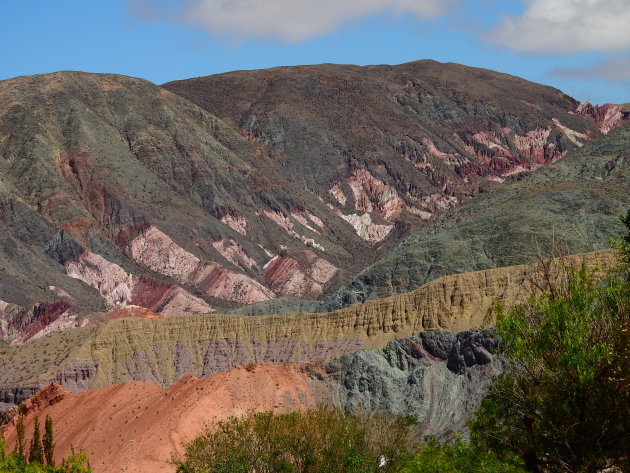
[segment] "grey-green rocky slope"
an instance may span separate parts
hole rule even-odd
[[[500,359],[497,355],[500,345],[492,330],[477,330],[456,333],[437,331],[424,332],[406,339],[392,341],[386,347],[376,350],[365,350],[343,356],[327,365],[327,370],[333,380],[334,399],[338,404],[351,412],[368,411],[382,411],[416,418],[424,434],[448,437],[455,432],[466,430],[465,422],[478,407],[485,393],[491,378],[502,371]]]
[[[0,299],[0,343],[31,337],[53,323],[56,329],[79,325],[74,313],[99,312],[134,304],[167,315],[199,313],[289,294],[316,299],[329,283],[335,287],[368,263],[370,245],[313,193],[283,177],[276,160],[215,117],[182,98],[144,80],[110,74],[63,72],[0,80]],[[290,284],[291,277],[297,278],[301,284]]]
[[[169,316],[220,310],[287,297],[281,303],[265,302],[263,311],[308,310],[311,304],[299,300],[318,300],[334,291],[414,231],[431,225],[435,218],[477,195],[508,183],[533,170],[556,161],[564,152],[603,135],[597,118],[581,113],[578,102],[560,91],[500,73],[451,64],[423,61],[397,66],[356,67],[327,65],[233,73],[159,87],[146,81],[117,75],[65,72],[0,80],[0,267],[0,343],[24,342],[37,336],[104,318],[103,312],[133,305]],[[353,283],[349,293],[345,288],[321,308],[338,307],[373,296]],[[426,262],[418,260],[412,269],[400,268],[401,291],[427,279],[403,274]],[[455,271],[447,262],[434,262],[422,271],[433,277]],[[362,276],[356,281],[376,288],[400,283],[377,272],[373,283]],[[628,118],[620,111],[612,127]]]
[[[309,306],[310,311],[330,310],[407,291],[443,275],[534,262],[537,258],[592,251],[608,247],[612,237],[624,231],[618,216],[630,207],[630,125],[626,125],[593,142],[571,152],[559,162],[539,170],[513,184],[484,194],[438,219],[432,224],[402,241],[396,248],[357,275],[327,299]],[[294,308],[291,300],[284,300],[241,308],[239,313],[289,312]],[[303,301],[299,310],[305,310]]]

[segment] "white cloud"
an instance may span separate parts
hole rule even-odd
[[[158,19],[161,15],[160,11],[159,6],[153,3],[149,0],[129,0],[127,4],[127,9],[129,13],[141,20],[146,21],[150,21]]]
[[[436,17],[450,10],[457,0],[196,0],[190,4],[183,16],[184,21],[204,26],[211,34],[236,39],[259,37],[277,39],[290,42],[297,42],[324,34],[343,26],[350,21],[370,15],[383,13],[388,11],[397,14],[411,13],[424,18]]]
[[[600,78],[625,82],[630,80],[630,56],[624,56],[613,59],[602,61],[586,68],[576,68],[572,67],[562,68],[557,68],[552,71],[553,74],[562,77],[592,79],[595,78]]]
[[[517,51],[551,53],[566,53],[592,51],[617,51],[630,48],[630,0],[526,0],[526,8],[522,15],[506,16],[487,34],[486,39]]]

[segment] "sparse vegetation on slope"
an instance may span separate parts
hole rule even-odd
[[[53,423],[50,417],[46,416],[43,439],[40,438],[40,432],[38,419],[35,415],[35,426],[28,453],[25,448],[24,429],[21,405],[17,414],[18,418],[16,424],[18,431],[18,436],[16,448],[11,454],[6,455],[7,445],[2,435],[0,435],[0,473],[92,473],[88,457],[84,452],[74,452],[69,456],[61,461],[60,466],[55,466],[54,456]]]

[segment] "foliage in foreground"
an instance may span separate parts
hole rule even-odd
[[[62,461],[61,466],[55,466],[53,458],[55,449],[53,422],[48,415],[45,420],[43,438],[41,437],[38,417],[35,415],[33,438],[31,439],[29,451],[26,451],[24,420],[25,411],[24,406],[19,405],[16,426],[17,439],[15,451],[6,456],[7,444],[0,435],[0,473],[92,473],[87,456],[84,452],[74,453]]]
[[[476,448],[471,444],[458,440],[450,445],[441,445],[435,442],[430,442],[422,448],[418,454],[403,468],[402,473],[525,473],[522,460],[516,456],[501,458],[491,451]]]
[[[327,406],[305,411],[282,414],[275,414],[271,412],[252,413],[240,418],[230,418],[186,445],[184,459],[172,459],[179,473],[248,473],[254,471],[258,473],[326,473],[341,472],[350,473],[395,472],[400,471],[400,466],[414,454],[418,441],[414,437],[412,420],[404,418],[389,418],[378,416],[353,416]]]
[[[61,465],[55,466],[51,464],[43,465],[38,461],[28,463],[24,456],[15,452],[5,456],[6,447],[6,443],[0,438],[0,473],[92,473],[86,454],[82,452],[76,453],[63,460]]]
[[[372,426],[367,418],[353,417],[328,408],[300,413],[277,415],[271,413],[253,414],[240,419],[231,419],[187,445],[184,459],[175,461],[179,473],[320,473],[344,472],[461,473],[595,473],[614,466],[619,471],[630,471],[630,273],[630,212],[624,218],[629,234],[620,246],[623,265],[609,274],[595,277],[587,271],[564,268],[552,277],[550,270],[542,293],[509,311],[497,306],[497,330],[502,342],[505,373],[493,379],[489,392],[471,423],[470,441],[441,446],[432,442],[414,448],[409,426],[380,420]],[[391,460],[384,465],[379,461],[384,457]]]
[[[620,217],[629,232],[614,244],[621,254],[621,266],[604,277],[595,278],[584,269],[576,271],[565,268],[553,275],[550,267],[545,267],[546,281],[541,294],[507,312],[504,307],[497,306],[497,330],[503,346],[504,373],[492,380],[489,392],[471,423],[471,442],[442,446],[435,444],[426,445],[404,471],[408,473],[489,473],[529,471],[536,473],[595,473],[613,467],[615,471],[630,471],[630,210]]]
[[[497,328],[504,347],[506,373],[494,378],[489,392],[472,424],[472,439],[479,446],[490,449],[501,455],[515,453],[525,459],[528,470],[534,472],[597,472],[613,466],[629,471],[630,425],[630,285],[628,279],[628,246],[621,246],[624,265],[598,282],[584,269],[577,271],[565,270],[561,281],[548,281],[546,290],[539,296],[507,312],[501,308],[498,312]],[[630,228],[630,211],[623,221]]]

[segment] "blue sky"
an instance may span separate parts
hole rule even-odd
[[[498,70],[557,87],[578,99],[597,103],[630,101],[630,0],[157,0],[0,0],[0,39],[3,46],[0,64],[0,79],[23,75],[68,70],[117,73],[144,78],[156,83],[241,69],[253,69],[285,65],[325,63],[392,64],[427,58]]]

